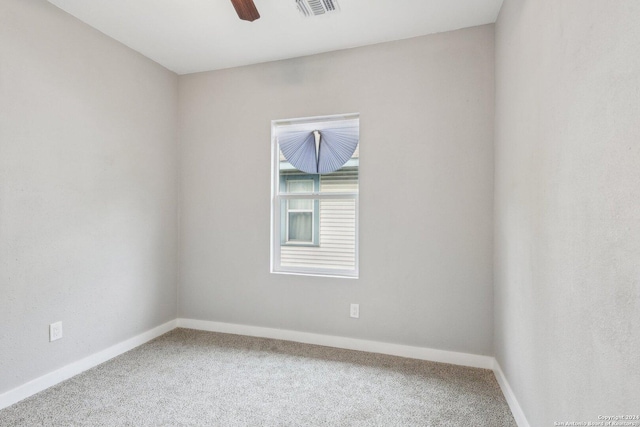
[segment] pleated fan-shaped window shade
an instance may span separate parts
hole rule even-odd
[[[283,155],[289,163],[299,170],[311,174],[327,174],[338,170],[352,157],[358,145],[359,139],[359,119],[354,119],[337,121],[313,123],[279,128],[277,134],[277,140]]]

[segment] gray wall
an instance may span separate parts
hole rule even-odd
[[[541,1],[505,0],[496,28],[496,78],[495,277],[495,348],[497,357],[532,426],[553,425],[553,421],[597,421],[597,415],[638,414],[640,410],[640,115],[640,3],[634,0],[609,1]]]
[[[179,77],[179,115],[182,150],[181,257],[179,313],[181,317],[279,328],[490,355],[492,351],[492,253],[494,77],[493,26],[489,25],[408,40],[264,64]],[[270,182],[270,120],[351,112],[361,112],[360,183],[360,276],[358,280],[269,274]],[[361,317],[357,321],[348,316],[350,302],[360,303]]]
[[[176,316],[178,162],[177,157],[177,76],[41,0],[1,0],[0,5],[0,326],[0,393],[172,319]],[[63,320],[64,339],[48,343],[48,323]]]

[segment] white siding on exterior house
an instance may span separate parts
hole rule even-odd
[[[319,246],[304,246],[282,245],[281,250],[281,262],[282,266],[299,267],[309,267],[333,269],[354,269],[356,265],[356,199],[325,199],[320,201],[319,212]],[[320,192],[327,193],[358,192],[358,169],[344,168],[334,173],[320,176]]]

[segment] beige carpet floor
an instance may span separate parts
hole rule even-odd
[[[181,329],[177,329],[150,342],[66,381],[0,411],[0,426],[314,426],[517,426],[491,371],[382,355],[267,339]]]

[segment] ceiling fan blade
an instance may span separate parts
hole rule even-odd
[[[253,21],[260,18],[260,15],[253,1],[254,0],[231,0],[232,3],[240,19],[248,21]]]

